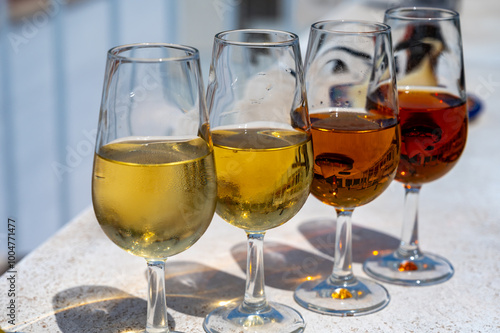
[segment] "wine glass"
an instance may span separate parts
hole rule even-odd
[[[352,239],[351,216],[356,207],[364,205],[378,197],[389,185],[393,179],[399,162],[400,146],[396,81],[389,26],[379,23],[340,20],[316,22],[311,28],[305,66],[306,87],[311,121],[314,157],[314,177],[310,192],[320,201],[335,208],[337,215],[334,265],[332,274],[323,281],[310,280],[303,283],[295,290],[295,299],[301,306],[317,312],[340,316],[356,316],[378,311],[388,304],[390,297],[386,289],[376,282],[354,276],[352,269]]]
[[[224,220],[246,232],[248,243],[245,295],[242,303],[237,305],[231,304],[217,308],[205,318],[204,327],[207,332],[286,332],[302,332],[305,325],[302,316],[294,309],[285,305],[267,301],[264,288],[263,243],[265,232],[286,222],[298,212],[308,197],[312,178],[312,148],[298,37],[293,33],[271,30],[246,29],[222,32],[215,35],[207,96],[214,147],[218,186],[216,213]]]
[[[201,76],[198,50],[185,46],[156,43],[146,43],[120,46],[113,48],[108,52],[92,179],[92,200],[97,219],[106,235],[117,245],[131,254],[147,259],[149,285],[146,333],[169,332],[164,284],[164,268],[166,259],[192,246],[203,234],[211,222],[215,209],[217,188],[212,144]]]
[[[457,162],[465,147],[468,121],[459,13],[448,9],[408,7],[388,10],[385,15],[385,22],[392,27],[394,53],[396,62],[402,139],[401,158],[395,180],[404,183],[405,197],[402,238],[399,247],[395,252],[370,258],[364,265],[364,269],[367,274],[382,281],[403,285],[430,285],[446,281],[453,276],[454,270],[450,262],[441,256],[429,253],[424,253],[419,249],[418,232],[418,197],[421,186],[445,175]]]

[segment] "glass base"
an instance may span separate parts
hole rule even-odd
[[[362,278],[354,278],[348,281],[338,281],[330,277],[319,283],[316,281],[307,281],[301,284],[296,290],[294,296],[297,303],[310,310],[324,314],[340,316],[356,316],[368,314],[378,311],[386,307],[390,300],[389,294],[383,286],[373,281]]]
[[[372,257],[367,260],[363,266],[364,271],[370,276],[378,280],[389,283],[408,286],[425,286],[432,285],[444,282],[450,279],[454,273],[453,267],[448,260],[440,256],[433,254],[425,253],[416,257],[403,257],[396,251],[388,255]]]
[[[220,307],[211,312],[205,319],[203,326],[206,332],[213,333],[240,333],[244,331],[249,333],[253,332],[266,333],[296,333],[303,332],[305,327],[305,322],[301,314],[292,308],[282,304],[270,302],[268,306],[263,310],[255,312],[248,312],[243,310],[241,306],[235,308],[227,307]]]

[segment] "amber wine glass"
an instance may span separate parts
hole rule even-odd
[[[164,268],[166,259],[192,246],[203,234],[212,220],[216,203],[216,181],[213,151],[199,63],[199,54],[196,49],[185,46],[166,44],[133,44],[113,48],[108,52],[92,179],[92,198],[96,217],[106,235],[117,245],[131,254],[147,259],[149,285],[146,333],[169,332],[164,281]]]
[[[397,90],[391,43],[390,27],[380,23],[341,20],[317,22],[311,26],[305,66],[306,85],[312,131],[314,158],[314,177],[310,192],[320,201],[335,208],[337,214],[334,265],[332,274],[324,280],[310,280],[301,284],[295,291],[295,299],[300,305],[317,312],[340,316],[356,316],[378,311],[388,304],[390,297],[386,289],[376,282],[354,276],[352,269],[352,238],[351,217],[355,208],[366,204],[378,197],[389,185],[394,178],[400,155],[400,134],[398,121]]]
[[[383,281],[402,285],[419,286],[430,285],[443,282],[452,277],[454,270],[450,262],[441,256],[421,251],[419,247],[418,234],[418,196],[422,185],[439,179],[452,169],[463,152],[466,143],[468,120],[459,14],[451,9],[409,7],[387,10],[384,21],[392,27],[394,55],[396,60],[402,141],[401,158],[395,180],[404,183],[405,195],[402,236],[399,248],[395,252],[370,258],[364,265],[365,272],[371,276]]]
[[[214,147],[218,186],[216,213],[227,222],[245,231],[247,235],[248,245],[245,294],[241,304],[230,304],[216,309],[205,318],[204,327],[207,332],[302,332],[305,325],[302,316],[290,306],[266,301],[264,288],[263,243],[265,232],[290,220],[304,204],[309,194],[312,177],[312,147],[298,37],[293,33],[271,30],[246,29],[218,33],[215,37],[207,96]]]

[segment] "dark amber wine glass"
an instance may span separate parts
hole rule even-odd
[[[334,265],[332,274],[323,280],[315,279],[303,282],[295,291],[295,300],[305,308],[321,313],[342,316],[354,316],[367,314],[383,309],[389,302],[390,296],[383,286],[371,280],[354,276],[352,268],[352,238],[351,217],[355,208],[371,202],[387,188],[395,176],[400,154],[400,133],[398,119],[397,90],[391,43],[390,27],[381,23],[353,21],[325,21],[312,24],[305,63],[305,79],[312,131],[314,158],[314,177],[310,192],[320,201],[335,208],[337,215]]]
[[[451,278],[454,273],[453,267],[448,260],[438,255],[420,251],[418,236],[418,197],[421,186],[440,178],[450,171],[457,162],[464,149],[467,135],[468,120],[459,14],[451,9],[409,7],[388,10],[385,15],[385,23],[392,27],[393,45],[397,71],[398,90],[402,139],[401,158],[396,177],[397,181],[404,183],[405,197],[402,234],[399,248],[390,254],[382,253],[365,262],[364,269],[367,274],[382,281],[402,285],[419,286],[430,285],[443,282]]]
[[[211,137],[197,50],[191,47],[167,44],[133,44],[113,48],[108,52],[92,179],[92,198],[96,217],[105,234],[117,245],[131,254],[147,259],[149,284],[146,333],[169,332],[164,281],[165,276],[164,269],[166,259],[189,248],[202,236],[212,220],[215,208],[217,187]]]
[[[248,245],[245,294],[241,304],[229,303],[212,311],[204,320],[204,327],[207,332],[237,333],[242,332],[302,332],[305,326],[302,316],[294,308],[281,304],[267,301],[264,288],[263,251],[263,242],[266,231],[279,226],[291,219],[304,204],[309,194],[312,177],[312,146],[298,37],[293,33],[271,30],[246,29],[218,33],[215,37],[207,96],[216,164],[218,187],[216,213],[227,222],[245,231],[247,235]]]

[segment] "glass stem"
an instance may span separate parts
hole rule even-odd
[[[336,209],[337,213],[335,249],[335,254],[333,271],[329,281],[335,284],[344,283],[352,283],[355,279],[352,270],[352,231],[351,220],[353,209]]]
[[[397,251],[397,255],[404,258],[416,258],[422,255],[422,254],[418,246],[418,199],[421,186],[419,185],[404,184],[405,192],[405,198],[403,218],[403,228],[400,245]]]
[[[169,333],[167,311],[165,287],[165,260],[147,260],[148,268],[148,290],[149,288],[147,307],[147,320],[146,333]]]
[[[247,237],[248,241],[247,245],[247,257],[246,280],[245,296],[242,305],[242,310],[253,313],[265,309],[268,305],[265,294],[264,283],[263,244],[265,233],[247,233]]]

